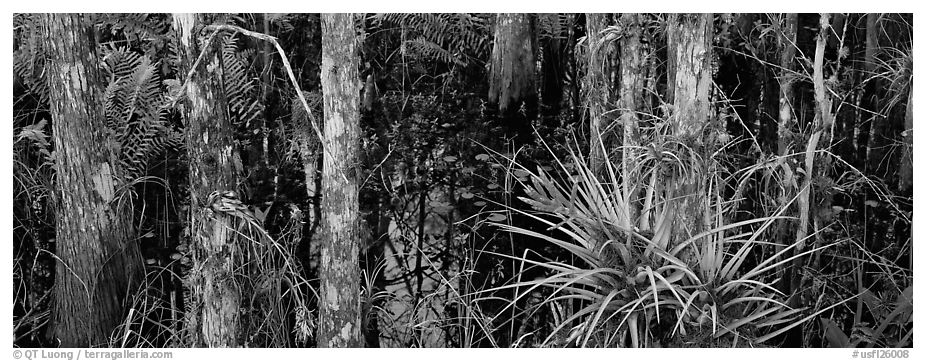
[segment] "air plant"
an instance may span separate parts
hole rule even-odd
[[[513,255],[499,255],[545,270],[545,276],[530,281],[521,281],[484,291],[516,289],[516,296],[506,307],[515,308],[518,301],[538,289],[548,288],[547,297],[527,312],[570,302],[581,305],[556,325],[540,345],[617,346],[647,347],[660,344],[661,340],[687,342],[724,342],[735,345],[741,340],[748,344],[761,344],[818,314],[799,319],[805,309],[789,307],[784,294],[774,287],[778,267],[838,243],[833,243],[794,254],[792,249],[804,240],[797,240],[773,253],[761,252],[756,248],[775,247],[767,231],[775,222],[789,218],[782,215],[794,198],[771,215],[731,223],[729,201],[723,201],[715,181],[707,180],[694,196],[707,199],[710,206],[704,219],[712,220],[711,228],[690,236],[678,230],[679,202],[672,190],[655,182],[659,171],[672,166],[683,167],[694,158],[672,153],[665,146],[661,152],[646,152],[660,145],[652,144],[647,147],[623,147],[622,151],[633,152],[639,161],[630,174],[620,175],[608,160],[604,174],[596,174],[580,154],[570,150],[564,160],[551,151],[557,167],[549,172],[539,167],[534,171],[518,163],[516,171],[527,196],[522,198],[533,210],[505,206],[509,212],[519,214],[547,227],[546,233],[507,223],[494,222],[501,230],[547,242],[563,250],[576,261],[566,262]],[[628,210],[641,208],[653,215],[651,228]],[[626,197],[637,192],[622,188],[628,186],[643,189],[643,200]],[[666,166],[667,159],[677,164]]]

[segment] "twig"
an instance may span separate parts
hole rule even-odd
[[[317,124],[317,121],[311,109],[295,76],[290,63],[287,58],[283,49],[275,37],[269,35],[248,30],[237,26],[224,24],[207,25],[204,30],[212,30],[211,34],[202,47],[204,48],[208,47],[220,31],[230,31],[238,33],[261,40],[270,42],[273,44],[281,58],[284,67],[291,83],[295,88],[297,96],[305,110],[309,118],[311,126],[318,137],[321,141],[323,155],[328,156],[327,146],[325,143],[323,133]],[[188,73],[186,78],[177,97],[171,105],[172,108],[185,92],[187,85],[202,59],[207,52],[201,52]],[[341,176],[346,178],[345,174],[342,172]]]
[[[168,106],[168,108],[173,108],[180,99],[182,95],[186,93],[187,86],[195,71],[204,57],[207,52],[202,51],[197,58],[186,75],[182,84],[180,88],[180,92],[176,95],[173,101]],[[218,34],[219,30],[215,30],[209,37],[206,41],[203,46],[204,48],[209,46],[217,34]]]
[[[217,25],[206,26],[205,29],[217,32],[223,30],[235,32],[261,40],[267,41],[272,43],[280,56],[290,81],[296,90],[297,95],[300,101],[309,117],[310,122],[319,139],[324,139],[323,133],[317,125],[316,119],[309,106],[295,77],[290,63],[285,55],[285,52],[275,37],[265,34],[252,31],[233,25]],[[323,141],[323,152],[326,150]]]
[[[341,163],[340,165],[341,160],[330,157],[324,135],[317,123],[317,121],[308,104],[300,87],[284,50],[275,37],[269,35],[248,30],[232,25],[226,25],[218,24],[206,26],[205,29],[213,29],[217,32],[223,30],[235,32],[261,40],[267,41],[273,44],[281,58],[283,65],[292,84],[296,91],[297,96],[305,110],[309,118],[309,122],[320,141],[323,155],[326,159],[331,159],[336,165],[335,169],[338,169],[341,176],[346,182],[347,178]]]

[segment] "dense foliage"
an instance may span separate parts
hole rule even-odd
[[[708,28],[709,120],[694,135],[679,131],[685,123],[674,90],[679,15],[640,14],[634,26],[619,14],[598,15],[592,25],[585,14],[529,14],[533,90],[535,99],[503,113],[489,96],[496,23],[495,14],[365,14],[355,25],[361,37],[361,160],[359,164],[362,244],[360,257],[363,336],[367,347],[721,347],[912,347],[912,168],[912,14],[834,14],[823,29],[820,14],[715,14]],[[253,347],[315,347],[320,248],[322,144],[313,129],[322,119],[320,16],[313,14],[224,14],[215,21],[242,31],[203,31],[198,38],[219,43],[229,112],[244,175],[237,189],[239,229],[251,245],[235,282],[246,297],[241,312],[242,345]],[[105,125],[129,186],[119,197],[131,204],[147,277],[126,306],[125,323],[113,331],[109,347],[175,347],[192,345],[186,320],[191,254],[189,161],[184,139],[177,38],[169,14],[109,14],[91,16],[105,81]],[[47,336],[55,270],[55,176],[51,125],[49,91],[42,31],[34,14],[14,16],[14,171],[14,345],[56,347]],[[618,91],[631,55],[638,57],[638,100],[629,112]],[[830,104],[832,124],[819,125],[821,93]],[[792,67],[782,63],[788,47],[793,50]],[[247,32],[273,36],[284,53],[266,39]],[[793,100],[781,99],[786,82]]]

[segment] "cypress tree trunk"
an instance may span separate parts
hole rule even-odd
[[[669,70],[668,99],[676,108],[676,134],[680,136],[695,139],[710,121],[711,60],[713,28],[711,14],[670,14],[667,32]]]
[[[636,220],[637,208],[632,204],[637,197],[637,188],[632,189],[631,174],[631,168],[634,148],[639,142],[638,124],[639,120],[638,113],[643,101],[644,77],[645,70],[643,60],[646,56],[640,39],[642,31],[639,14],[623,14],[620,18],[620,24],[624,30],[620,45],[620,78],[618,107],[620,111],[620,122],[623,127],[622,155],[621,170],[625,203],[627,207],[626,212],[630,221]],[[630,225],[626,225],[629,230]]]
[[[354,23],[354,14],[322,14],[322,62],[321,77],[324,107],[324,127],[322,185],[322,199],[323,244],[321,249],[318,347],[363,347],[363,341],[361,335],[359,251],[359,193],[358,170],[360,99],[361,81],[359,71],[358,38]]]
[[[606,14],[586,13],[587,70],[583,85],[589,117],[589,151],[590,169],[597,174],[602,174],[604,167],[605,154],[610,148],[612,142],[610,140],[612,123],[606,115],[610,104],[612,85],[610,81],[611,65],[608,59],[613,50],[612,41],[606,41],[601,33],[607,28],[608,22]]]
[[[542,106],[541,113],[544,118],[558,116],[560,111],[563,97],[566,60],[567,55],[563,45],[565,41],[559,34],[564,31],[558,26],[560,23],[559,19],[564,14],[547,14],[553,23],[557,26],[554,30],[554,35],[540,40],[542,51],[542,66],[541,64],[542,76],[541,92]],[[550,126],[556,126],[551,123]]]
[[[497,105],[501,117],[510,135],[525,141],[532,136],[531,121],[536,118],[538,98],[535,83],[536,62],[535,58],[535,38],[533,34],[535,20],[532,14],[497,14],[492,56],[490,60],[489,103]],[[519,114],[522,107],[526,114]]]
[[[880,14],[876,13],[868,13],[866,17],[866,32],[865,63],[866,77],[870,77],[866,83],[862,97],[861,107],[874,113],[864,112],[868,122],[859,122],[863,125],[860,130],[857,155],[858,163],[869,174],[878,167],[881,160],[881,154],[877,148],[879,144],[877,139],[881,134],[881,123],[885,123],[884,119],[876,114],[880,84],[880,77],[874,76],[877,68],[876,57],[879,50],[878,21]]]
[[[783,26],[779,35],[780,66],[779,79],[780,86],[779,95],[779,107],[777,137],[777,153],[780,158],[782,178],[778,201],[779,206],[783,206],[789,202],[798,191],[790,184],[794,184],[794,171],[784,158],[788,153],[793,141],[792,125],[795,115],[793,110],[794,102],[794,86],[795,76],[791,72],[797,48],[798,13],[789,13],[785,15]],[[778,239],[790,239],[793,231],[793,223],[789,220],[779,220],[777,230]],[[787,292],[790,286],[790,268],[786,268],[786,264],[782,264],[777,269],[784,274],[779,285],[780,290]],[[776,251],[780,252],[784,249],[784,245],[776,246]],[[791,212],[785,211],[784,216],[791,215]]]
[[[679,235],[683,238],[699,233],[709,222],[708,202],[710,197],[699,196],[699,189],[707,189],[707,179],[701,175],[713,174],[712,148],[716,141],[709,130],[720,128],[710,113],[710,91],[712,82],[711,59],[713,29],[712,14],[670,14],[667,27],[668,63],[668,98],[675,108],[671,120],[674,134],[689,147],[700,155],[702,164],[693,165],[692,170],[685,175],[677,175],[670,184],[681,204],[678,207]]]
[[[234,347],[240,344],[238,327],[240,299],[239,289],[234,279],[235,256],[240,254],[234,216],[224,211],[223,205],[237,201],[235,190],[239,181],[241,164],[228,111],[221,54],[221,43],[217,38],[202,49],[197,39],[203,26],[211,22],[213,16],[198,14],[174,14],[173,26],[179,38],[180,73],[185,76],[192,70],[190,78],[180,80],[186,83],[183,116],[185,121],[186,145],[190,160],[191,226],[192,237],[190,247],[193,265],[187,280],[193,304],[187,306],[187,324],[196,343],[210,347]],[[207,52],[199,64],[194,64],[201,52]]]
[[[132,211],[125,193],[116,194],[125,183],[119,176],[121,169],[114,140],[107,138],[102,96],[105,86],[99,67],[91,25],[82,14],[46,14],[42,23],[46,37],[48,82],[50,90],[50,108],[55,149],[56,190],[58,201],[55,205],[58,258],[52,312],[52,332],[62,347],[85,347],[105,344],[114,328],[124,320],[126,292],[133,290],[142,274],[140,255],[134,236]]]
[[[791,72],[793,65],[793,60],[796,54],[797,46],[797,36],[798,14],[794,13],[787,13],[785,17],[779,40],[780,59],[779,64],[781,69],[779,74],[780,90],[779,94],[778,135],[777,152],[779,156],[783,156],[787,154],[790,144],[792,140],[791,123],[794,118],[793,103],[794,98],[793,87],[795,76]]]

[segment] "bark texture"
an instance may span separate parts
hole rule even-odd
[[[609,22],[605,14],[586,13],[587,43],[587,70],[583,85],[589,117],[589,157],[590,167],[596,174],[602,174],[607,153],[613,145],[613,117],[609,111],[612,106],[612,83],[609,76],[612,71],[612,65],[609,59],[614,51],[614,45],[615,36],[602,33],[608,27]]]
[[[899,173],[899,189],[904,192],[912,191],[913,185],[913,108],[912,85],[909,91],[905,113],[904,128],[903,137],[904,141],[904,145]]]
[[[118,177],[121,171],[116,141],[107,136],[102,94],[105,88],[92,35],[92,26],[82,14],[47,14],[43,18],[48,58],[48,82],[50,89],[50,109],[55,148],[56,191],[58,200],[56,204],[57,264],[52,313],[53,324],[52,333],[62,347],[82,347],[105,345],[115,327],[123,322],[126,292],[132,292],[141,276],[141,260],[132,225],[132,209],[127,201],[128,195],[119,191],[126,184]]]
[[[867,129],[863,129],[862,133],[866,135],[863,145],[859,146],[864,150],[863,160],[867,160],[864,164],[868,173],[880,176],[886,175],[887,171],[884,167],[889,163],[885,156],[885,152],[892,140],[886,137],[890,126],[890,120],[883,116],[879,115],[878,106],[880,99],[884,93],[880,79],[876,74],[878,70],[878,62],[877,57],[880,51],[878,20],[882,14],[869,12],[866,16],[866,37],[865,58],[866,70],[872,78],[867,82],[862,101],[862,108],[875,111],[871,114],[867,123]]]
[[[625,204],[629,208],[625,209],[630,221],[636,220],[637,210],[635,205],[637,197],[637,189],[633,187],[631,176],[634,147],[639,145],[639,134],[638,127],[639,119],[638,112],[643,102],[643,93],[645,78],[644,60],[646,56],[643,44],[641,43],[642,29],[639,14],[622,14],[619,21],[623,29],[623,35],[620,42],[620,77],[618,107],[620,111],[620,123],[623,129],[621,172],[622,176]]]
[[[532,133],[530,122],[536,117],[538,98],[535,85],[536,59],[536,50],[534,32],[535,20],[532,14],[497,14],[492,54],[490,61],[489,103],[497,104],[499,112],[511,135],[527,137]],[[523,107],[525,114],[518,114]]]
[[[791,130],[791,125],[794,118],[794,83],[796,75],[792,73],[792,70],[797,48],[797,36],[798,14],[794,13],[786,14],[779,38],[779,42],[780,56],[779,60],[780,70],[779,80],[780,84],[779,93],[778,135],[777,152],[779,156],[783,156],[788,153],[788,149],[793,138]]]
[[[677,240],[681,240],[698,233],[710,224],[708,198],[696,196],[711,189],[707,175],[714,174],[713,147],[717,141],[713,132],[721,128],[711,113],[710,93],[712,82],[711,60],[712,56],[713,14],[670,14],[667,26],[668,66],[668,97],[674,108],[670,121],[674,135],[697,155],[698,164],[693,165],[691,171],[681,171],[672,179],[674,196],[679,197]]]
[[[212,347],[235,347],[241,344],[238,330],[239,320],[240,293],[234,278],[236,258],[241,255],[234,217],[218,210],[216,192],[234,192],[239,182],[241,164],[234,137],[234,126],[230,121],[224,83],[220,41],[213,41],[202,48],[198,38],[204,25],[212,21],[212,16],[200,14],[174,14],[173,26],[179,37],[179,52],[182,75],[193,73],[189,79],[183,79],[186,95],[182,111],[185,122],[186,145],[190,161],[191,225],[192,236],[190,246],[193,268],[187,278],[192,304],[187,305],[187,324],[197,344]],[[205,53],[200,63],[194,64],[201,53]],[[224,193],[223,197],[237,198],[234,194]]]
[[[355,14],[322,14],[322,62],[321,77],[325,123],[324,127],[322,185],[322,199],[323,244],[321,248],[318,347],[361,347],[363,343],[361,321],[359,254],[360,239],[359,228],[359,194],[358,169],[360,98],[361,81],[359,73],[358,36],[354,23]]]
[[[562,26],[565,22],[561,20],[564,14],[544,14],[538,16],[546,16],[554,25],[553,36],[543,37],[539,41],[542,52],[541,77],[541,91],[542,107],[540,111],[544,118],[556,117],[560,112],[563,96],[566,65],[568,57],[567,42],[565,37],[557,35],[567,32]],[[550,122],[546,118],[544,122]]]
[[[794,85],[796,76],[792,71],[797,48],[798,13],[789,13],[784,15],[784,22],[778,39],[780,52],[779,64],[780,68],[779,75],[779,101],[777,153],[781,167],[781,186],[778,199],[779,206],[784,206],[790,202],[797,193],[794,170],[785,157],[789,154],[794,138],[792,129],[795,117],[794,108]],[[779,220],[777,228],[777,235],[784,239],[789,239],[793,236],[794,224],[789,220]],[[778,270],[784,275],[779,285],[780,290],[787,292],[790,286],[791,268],[786,263],[778,266]],[[775,246],[778,252],[784,250],[785,245]],[[789,216],[794,212],[785,211],[782,215]]]
[[[710,112],[710,93],[712,81],[711,67],[713,27],[712,14],[670,14],[668,22],[667,35],[669,72],[668,93],[669,101],[675,106],[676,118],[676,134],[683,138],[698,138],[711,119]]]

